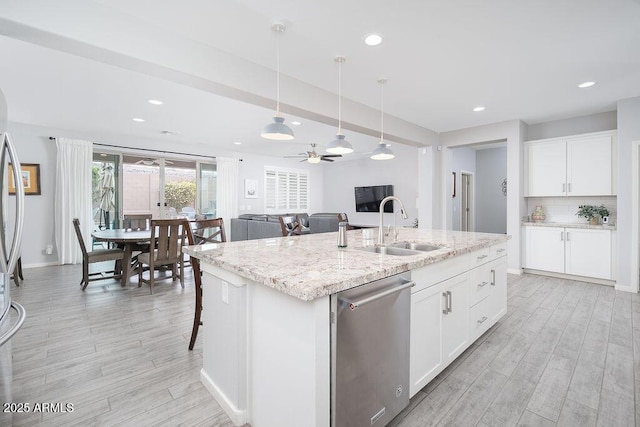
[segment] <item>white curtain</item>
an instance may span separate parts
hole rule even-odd
[[[217,168],[216,201],[216,216],[223,218],[225,226],[225,232],[228,240],[230,240],[230,219],[237,217],[238,212],[239,160],[235,158],[216,157]]]
[[[54,218],[56,243],[59,259],[59,264],[76,264],[82,262],[82,253],[74,229],[72,221],[75,217],[79,219],[82,233],[87,249],[91,251],[91,233],[93,229],[92,204],[92,143],[88,141],[63,138],[56,138],[57,158]]]

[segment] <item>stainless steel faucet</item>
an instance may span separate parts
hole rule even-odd
[[[379,223],[378,244],[384,244],[384,227],[383,223],[384,207],[386,203],[391,200],[395,200],[395,201],[399,202],[401,210],[400,210],[403,219],[407,219],[408,215],[406,214],[404,206],[402,201],[398,198],[394,196],[388,196],[381,201],[379,209],[380,216],[379,219]]]

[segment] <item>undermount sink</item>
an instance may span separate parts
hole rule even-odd
[[[398,242],[390,245],[395,248],[397,248],[426,252],[442,249],[442,247],[433,245],[420,243],[410,242]]]
[[[358,248],[358,249],[369,252],[383,254],[387,255],[402,256],[407,256],[419,254],[418,251],[402,248],[390,246],[371,246],[367,247]]]

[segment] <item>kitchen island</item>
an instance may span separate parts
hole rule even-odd
[[[338,249],[336,243],[337,233],[329,233],[186,247],[185,252],[200,259],[203,276],[203,358],[202,381],[237,426],[249,422],[253,427],[270,426],[329,426],[331,394],[331,322],[330,295],[409,270],[416,285],[411,292],[411,396],[419,390],[506,312],[506,235],[403,228],[399,231],[398,241],[428,243],[438,249],[404,256],[372,253],[361,249],[375,242],[363,239],[361,230],[348,231],[348,248]],[[452,315],[442,314],[453,303],[456,309]]]

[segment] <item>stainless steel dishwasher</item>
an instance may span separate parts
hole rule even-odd
[[[331,368],[331,423],[333,427],[384,426],[409,404],[409,333],[410,311],[410,289],[413,285],[409,271],[360,286],[331,296],[331,349],[332,353]]]

